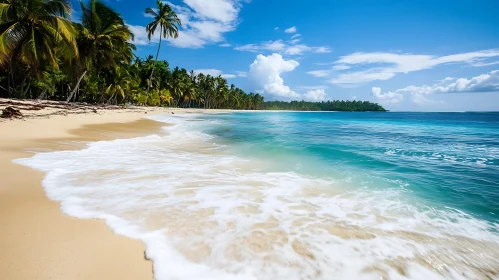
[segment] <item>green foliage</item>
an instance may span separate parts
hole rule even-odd
[[[121,16],[100,0],[86,0],[80,3],[82,14],[82,23],[70,22],[71,7],[68,0],[0,0],[0,97],[33,98],[112,104],[127,104],[157,106],[171,106],[187,108],[228,109],[320,110],[349,111],[385,111],[382,107],[374,103],[355,101],[332,101],[317,103],[300,101],[286,102],[264,102],[264,98],[261,94],[248,93],[228,83],[225,78],[195,73],[179,67],[171,69],[168,61],[157,61],[161,44],[161,40],[155,57],[149,56],[143,59],[134,56],[135,46],[129,42],[135,38]],[[146,28],[150,39],[159,28],[160,38],[177,38],[181,22],[170,6],[162,1],[157,0],[157,8],[146,8],[146,13],[154,18]]]
[[[67,77],[60,69],[54,70],[47,69],[46,71],[43,71],[40,77],[35,77],[32,85],[36,93],[37,92],[46,92],[48,97],[52,97],[53,98],[58,89],[57,87],[61,85]]]
[[[25,72],[33,72],[37,74],[48,65],[55,70],[59,67],[58,58],[71,59],[78,57],[78,52],[75,39],[75,31],[69,17],[71,7],[68,0],[0,0],[0,65],[3,67],[10,66],[14,61],[18,61],[23,67]]]
[[[374,111],[385,112],[386,110],[380,105],[376,103],[372,103],[367,101],[349,101],[332,100],[328,101],[318,102],[294,101],[289,102],[279,101],[273,101],[265,102],[262,109],[269,110],[281,110],[304,111],[357,111],[355,112],[364,111]]]

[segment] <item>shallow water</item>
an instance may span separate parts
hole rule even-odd
[[[114,231],[145,241],[148,256],[153,259],[156,279],[381,279],[497,279],[499,272],[499,113],[235,113],[235,114],[155,116],[155,120],[176,124],[148,137],[91,143],[84,150],[41,153],[17,162],[48,172],[43,184],[49,197],[60,202],[64,212],[75,217],[105,219]]]

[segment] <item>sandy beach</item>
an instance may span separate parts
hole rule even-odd
[[[63,109],[46,108],[42,110],[32,111],[22,111],[26,118],[22,119],[0,119],[0,175],[2,179],[0,186],[0,279],[153,279],[152,263],[144,257],[145,246],[139,241],[114,234],[103,221],[78,219],[62,214],[58,203],[47,198],[41,184],[44,173],[13,163],[13,159],[29,157],[36,151],[46,151],[76,149],[82,146],[87,141],[133,137],[159,129],[161,124],[143,117],[150,115],[180,111],[176,109],[146,108],[135,108],[112,110],[91,110],[74,112]]]

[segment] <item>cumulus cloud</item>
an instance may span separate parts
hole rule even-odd
[[[439,83],[429,86],[409,86],[405,88],[397,90],[400,92],[409,92],[424,95],[428,95],[438,93],[468,92],[492,92],[499,91],[499,70],[495,70],[488,73],[473,77],[469,79],[465,78],[456,79],[450,78],[446,78]]]
[[[381,88],[377,87],[372,87],[372,95],[376,98],[382,103],[398,103],[402,101],[403,99],[403,95],[398,93],[394,92],[381,93]]]
[[[183,0],[184,5],[177,5],[167,2],[176,12],[179,18],[182,22],[182,26],[179,31],[179,37],[176,39],[167,39],[174,46],[182,48],[202,48],[207,44],[221,42],[225,33],[235,30],[238,20],[238,15],[241,8],[241,3],[237,0]],[[144,26],[137,26],[129,25],[136,36],[135,44],[140,45],[145,45],[158,42],[159,36],[159,31],[150,42],[147,38],[147,33]]]
[[[297,31],[296,27],[294,26],[292,27],[291,27],[285,30],[284,32],[287,33],[296,33]]]
[[[323,101],[327,99],[326,94],[324,89],[318,89],[314,90],[310,90],[306,92],[303,96],[303,99],[307,101]]]
[[[239,6],[233,1],[229,0],[212,0],[208,1],[204,0],[184,0],[185,4],[186,4],[193,10],[197,13],[198,17],[203,19],[214,20],[225,23],[231,23],[237,18],[239,10]]]
[[[361,83],[378,80],[388,80],[401,73],[406,73],[434,68],[439,65],[448,64],[466,64],[473,66],[493,65],[494,62],[489,63],[485,60],[499,56],[499,49],[491,49],[472,52],[441,56],[409,54],[385,53],[381,52],[367,53],[359,52],[340,57],[334,64],[338,68],[335,70],[346,70],[350,68],[358,67],[367,68],[359,70],[342,73],[329,81],[335,84],[348,84]],[[373,65],[375,67],[368,67]]]
[[[382,94],[380,88],[373,88],[373,94],[375,97],[379,98],[379,96],[400,95],[404,93],[410,93],[412,102],[421,105],[427,105],[436,104],[442,102],[429,99],[427,96],[442,93],[456,93],[461,92],[465,93],[480,92],[499,92],[499,70],[495,70],[488,73],[483,74],[470,78],[461,78],[457,79],[448,77],[433,85],[416,86],[412,85],[390,92]],[[377,94],[374,93],[375,89],[376,89]]]
[[[286,72],[291,72],[299,66],[299,62],[292,60],[284,60],[281,55],[274,53],[274,54],[266,56],[259,54],[250,66],[249,76],[256,84],[259,88],[259,92],[278,98],[291,99],[297,99],[301,96],[294,91],[291,90],[288,86],[284,85],[284,81],[280,75]]]

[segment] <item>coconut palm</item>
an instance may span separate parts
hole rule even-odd
[[[108,104],[112,102],[117,103],[118,96],[121,96],[122,99],[125,99],[126,94],[130,88],[131,83],[133,82],[132,78],[130,74],[127,70],[123,68],[119,68],[113,76],[112,82],[108,86],[106,89],[106,93],[110,96],[107,102]]]
[[[82,23],[76,25],[79,32],[79,36],[77,40],[80,55],[78,62],[80,69],[79,77],[73,90],[67,99],[67,102],[71,100],[78,89],[83,78],[95,65],[102,69],[111,70],[115,70],[121,63],[130,63],[133,58],[133,51],[136,47],[128,41],[135,39],[133,35],[119,14],[103,3],[98,0],[90,0],[87,5],[80,1],[82,12]]]
[[[148,33],[148,39],[151,40],[151,38],[159,26],[160,32],[159,30],[160,36],[159,41],[158,48],[155,60],[157,62],[161,46],[162,38],[166,38],[170,37],[173,38],[178,38],[178,29],[181,25],[181,22],[177,15],[173,10],[168,4],[164,3],[160,0],[157,0],[157,9],[150,8],[146,8],[145,14],[152,16],[154,18],[153,21],[146,26],[146,30]],[[155,69],[154,65],[150,75],[149,79],[151,82]],[[148,91],[150,87],[150,82],[148,84]]]
[[[69,60],[78,56],[78,50],[76,46],[75,35],[75,30],[69,17],[71,7],[69,1],[65,0],[0,0],[0,65],[8,67],[12,74],[12,62],[18,62],[22,68],[21,72],[25,74],[21,86],[21,92],[22,94],[24,83],[31,73],[39,74],[48,66],[56,71],[58,68],[58,57],[65,60]]]

